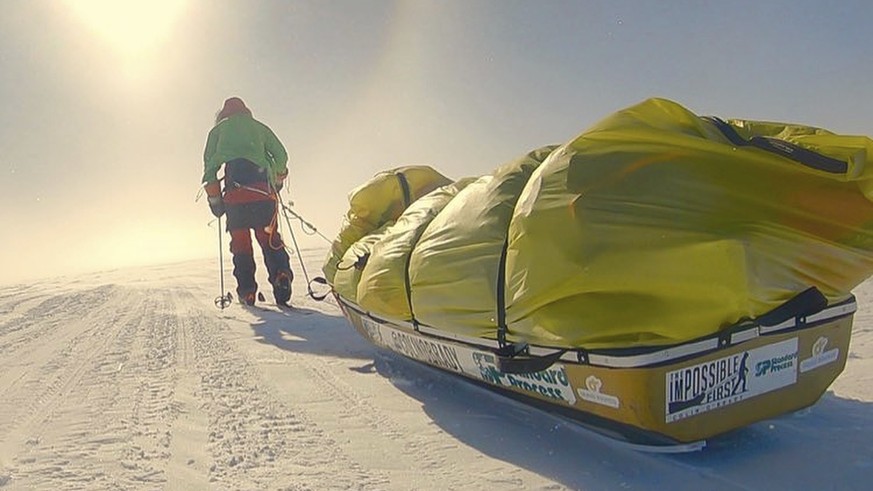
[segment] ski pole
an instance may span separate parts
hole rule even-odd
[[[281,206],[282,211],[287,227],[287,231],[290,236],[295,249],[300,266],[307,284],[308,295],[315,300],[320,301],[326,298],[329,292],[322,295],[318,295],[313,291],[312,286],[313,282],[326,285],[327,281],[323,278],[317,277],[310,279],[297,241],[291,225],[289,214],[289,208],[282,203],[281,198],[277,192],[277,206]],[[295,214],[296,217],[300,217]]]
[[[217,308],[224,309],[229,306],[232,300],[230,292],[225,293],[224,277],[223,258],[222,232],[221,225],[221,218],[219,215],[218,220],[218,236],[219,254],[220,276],[220,295],[214,299],[214,303]]]

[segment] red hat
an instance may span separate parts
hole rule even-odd
[[[252,114],[240,97],[232,97],[225,100],[222,108],[217,115],[216,120],[219,121],[235,114],[244,113],[250,115]]]

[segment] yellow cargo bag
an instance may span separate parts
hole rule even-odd
[[[350,207],[343,225],[337,237],[333,242],[324,266],[323,271],[328,282],[333,283],[337,268],[337,264],[350,246],[366,235],[387,223],[396,220],[409,205],[420,197],[437,188],[453,182],[429,166],[418,165],[401,167],[378,173],[368,181],[355,189],[349,195]]]
[[[506,271],[507,324],[512,338],[539,344],[599,348],[673,344],[711,334],[742,319],[763,314],[809,287],[817,287],[831,303],[847,299],[851,290],[873,272],[873,204],[869,199],[873,147],[870,138],[838,135],[808,126],[699,117],[672,101],[652,99],[612,115],[551,154],[536,171],[520,197],[509,230]]]
[[[410,205],[397,220],[373,246],[371,255],[363,271],[358,285],[357,298],[360,306],[391,318],[402,320],[412,319],[411,313],[407,271],[410,253],[417,243],[419,238],[431,221],[456,194],[470,183],[472,179],[466,178],[435,190]]]

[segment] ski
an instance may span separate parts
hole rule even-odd
[[[317,312],[313,310],[303,309],[293,305],[287,304],[267,304],[266,299],[263,293],[259,292],[255,303],[251,304],[244,302],[241,298],[237,297],[237,303],[245,309],[256,309],[264,312],[283,313],[290,313],[302,315],[308,315]],[[234,298],[232,293],[228,292],[215,300],[215,305],[223,310],[231,304]]]
[[[259,303],[248,304],[244,302],[240,301],[240,305],[244,308],[251,308],[266,312],[281,313],[291,313],[303,315],[308,315],[314,312],[309,310],[302,309],[289,304],[265,304],[266,299],[262,292],[258,292],[257,297],[257,301],[262,303]]]
[[[276,305],[272,304],[268,305],[261,305],[256,303],[252,305],[242,304],[243,308],[252,308],[267,312],[282,313],[290,313],[304,315],[308,315],[313,313],[313,311],[303,309],[290,305]]]

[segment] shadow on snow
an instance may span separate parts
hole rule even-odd
[[[813,407],[745,427],[709,440],[702,452],[674,455],[641,453],[607,440],[570,422],[491,391],[461,377],[449,374],[372,345],[359,335],[338,312],[334,314],[303,308],[300,313],[253,309],[259,320],[251,326],[259,341],[284,350],[366,361],[360,366],[351,369],[363,373],[376,373],[390,380],[395,387],[422,403],[424,410],[440,428],[466,444],[492,457],[529,470],[573,489],[755,489],[765,485],[769,489],[867,489],[873,463],[873,404],[841,398],[828,393]]]
[[[757,489],[762,486],[772,489],[868,489],[873,463],[873,403],[844,399],[828,393],[812,407],[759,423],[710,439],[703,451],[684,454],[655,454],[638,452],[594,434],[567,420],[528,406],[463,379],[380,349],[374,362],[377,372],[390,379],[396,387],[422,403],[425,411],[441,428],[465,443],[493,457],[525,468],[575,489]]]
[[[259,319],[250,326],[260,342],[273,345],[282,350],[334,357],[360,359],[372,359],[376,349],[353,330],[339,312],[332,314],[305,307],[298,307],[293,311],[284,311],[254,308],[248,310]]]

